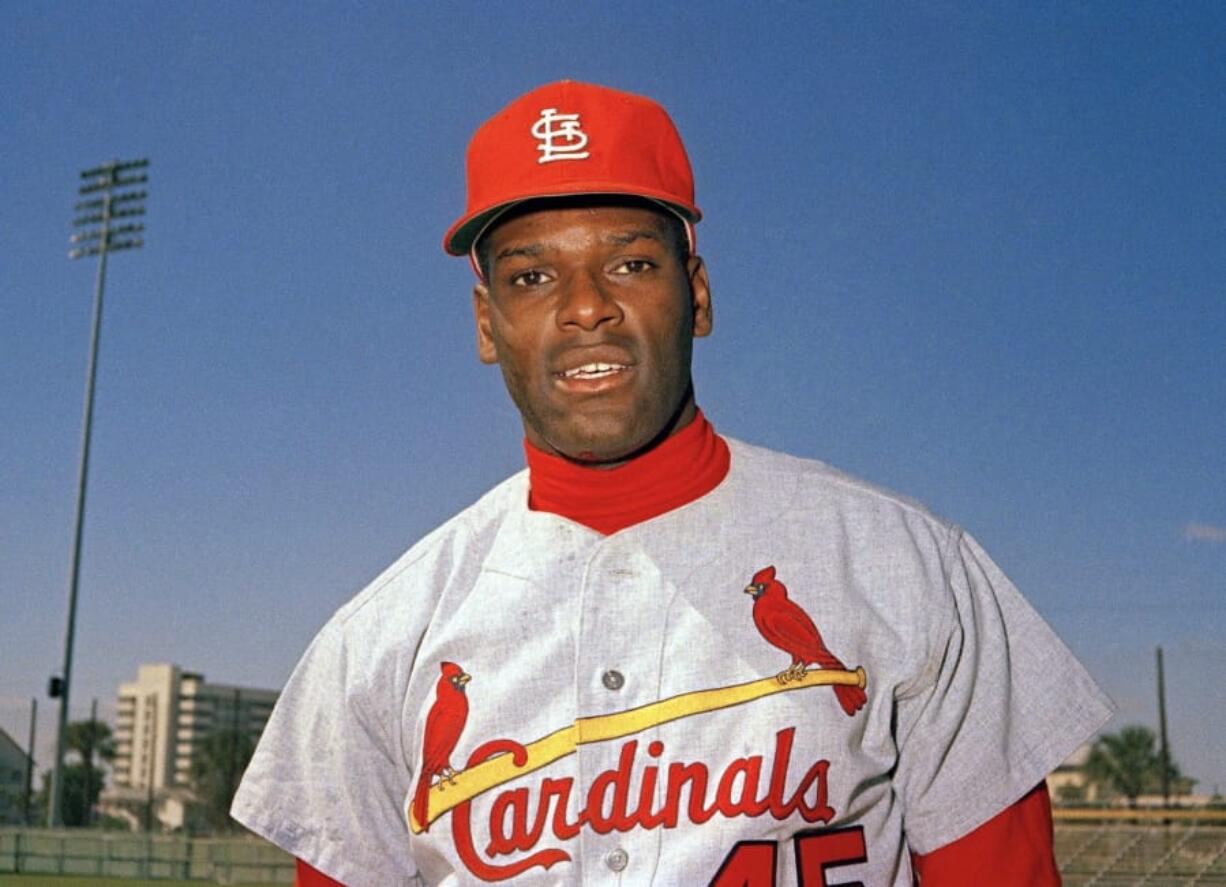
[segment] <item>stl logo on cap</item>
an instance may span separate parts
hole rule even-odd
[[[588,137],[580,127],[579,114],[559,114],[556,108],[545,108],[540,113],[540,119],[536,121],[531,130],[532,134],[540,143],[536,148],[542,155],[537,159],[539,164],[562,160],[583,160],[591,155],[584,149],[588,142]],[[556,140],[563,140],[560,145]]]
[[[677,215],[684,223],[693,249],[693,226],[702,216],[694,200],[693,174],[680,135],[665,109],[652,99],[603,86],[568,80],[543,85],[516,99],[480,126],[470,141],[466,157],[466,209],[444,235],[444,250],[455,256],[469,255],[480,277],[479,267],[471,251],[486,231],[507,211],[523,201],[587,195],[620,195],[643,198]]]

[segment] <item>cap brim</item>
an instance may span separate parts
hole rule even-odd
[[[443,245],[447,253],[456,256],[463,256],[469,253],[473,245],[498,218],[517,205],[532,200],[589,196],[619,196],[640,197],[658,204],[677,215],[683,220],[692,224],[701,220],[702,214],[697,206],[682,204],[663,193],[652,193],[644,189],[630,191],[623,188],[603,186],[598,183],[586,184],[566,183],[556,191],[531,194],[498,204],[461,218],[446,233]]]

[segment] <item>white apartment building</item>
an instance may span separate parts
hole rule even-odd
[[[206,738],[215,731],[237,729],[258,741],[278,696],[278,691],[207,683],[202,674],[186,671],[174,664],[141,664],[135,681],[120,684],[115,731],[116,752],[112,772],[112,786],[101,800],[115,814],[126,808],[129,818],[138,808],[152,803],[162,824],[172,828],[182,826],[190,798],[192,767]]]

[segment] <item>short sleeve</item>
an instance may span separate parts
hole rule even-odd
[[[346,640],[343,624],[333,621],[321,631],[302,658],[279,699],[233,802],[231,813],[238,822],[348,887],[381,887],[418,884],[402,810],[412,777],[399,751],[393,718],[370,703],[370,677],[356,665],[353,645]]]
[[[895,786],[901,800],[908,843],[915,853],[928,853],[968,833],[1026,794],[1108,720],[1114,708],[1079,662],[972,537],[956,529],[946,559],[947,605],[932,647],[931,679],[910,695],[896,701],[896,735],[899,752]]]

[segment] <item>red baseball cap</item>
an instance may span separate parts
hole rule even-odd
[[[683,219],[692,243],[692,224],[702,217],[694,202],[693,174],[678,131],[664,108],[648,98],[596,85],[566,80],[536,88],[513,102],[477,129],[467,149],[467,204],[465,214],[450,227],[444,238],[444,250],[453,255],[464,256],[489,226],[512,206],[530,199],[586,194],[639,196],[657,202]]]

